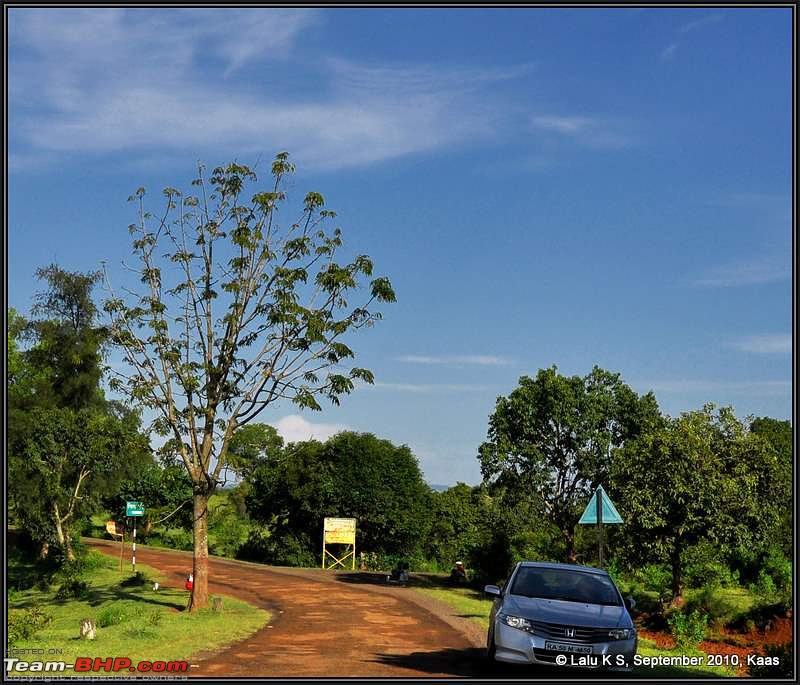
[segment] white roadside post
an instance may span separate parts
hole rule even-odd
[[[126,516],[133,518],[132,543],[132,570],[134,574],[136,571],[136,519],[144,515],[145,509],[142,503],[138,501],[128,501],[126,504]]]

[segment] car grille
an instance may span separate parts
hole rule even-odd
[[[564,640],[572,642],[585,643],[595,643],[608,641],[609,631],[612,628],[598,628],[574,626],[536,621],[531,621],[533,634],[555,640]]]

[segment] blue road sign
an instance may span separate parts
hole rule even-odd
[[[600,496],[602,509],[602,524],[622,524],[623,520],[610,499],[601,486],[599,486],[593,495],[581,517],[578,524],[597,524],[597,497]]]

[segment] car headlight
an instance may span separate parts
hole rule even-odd
[[[635,634],[635,629],[613,629],[609,631],[609,638],[617,640],[622,640],[632,638]]]
[[[532,627],[531,623],[526,619],[520,617],[508,615],[500,615],[500,620],[510,627],[522,630],[530,631]]]

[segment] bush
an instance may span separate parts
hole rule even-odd
[[[40,607],[33,607],[26,609],[10,609],[8,615],[8,622],[7,645],[10,646],[20,641],[31,639],[38,632],[52,623],[53,619],[52,615],[48,613]]]
[[[650,564],[643,567],[637,571],[634,577],[642,583],[645,589],[658,592],[660,595],[666,593],[671,586],[672,576],[671,572],[666,565],[656,564]]]
[[[709,586],[722,587],[734,587],[739,585],[739,570],[732,570],[726,559],[714,545],[706,540],[688,549],[683,557],[684,565],[684,577],[689,587],[697,588]]]
[[[152,585],[153,581],[144,573],[140,571],[136,571],[133,575],[123,580],[119,583],[120,587],[141,587],[149,585]]]
[[[168,529],[157,529],[150,533],[147,539],[148,544],[179,550],[188,551],[193,550],[193,537],[191,531],[180,528],[170,528]]]
[[[793,644],[792,642],[781,645],[766,645],[764,648],[764,656],[777,660],[777,665],[763,666],[753,665],[748,668],[749,676],[757,678],[792,679],[794,675],[794,659]]]
[[[756,628],[760,630],[766,630],[776,617],[785,617],[791,608],[791,598],[789,598],[788,604],[784,602],[770,603],[757,603],[747,612],[739,616],[731,626],[734,629],[743,632],[748,632]]]
[[[209,550],[212,554],[234,558],[241,546],[248,541],[249,524],[245,521],[230,515],[223,516],[218,514],[210,521],[210,533]]]
[[[89,584],[84,580],[83,575],[85,568],[85,558],[79,557],[74,560],[64,562],[60,569],[54,573],[49,584],[59,586],[55,594],[55,599],[60,600],[76,598],[85,599],[89,596]]]
[[[671,633],[677,644],[682,647],[693,647],[700,643],[706,636],[708,621],[708,616],[695,609],[689,613],[681,611],[675,613],[667,619],[667,622]]]
[[[727,625],[735,619],[737,614],[737,607],[719,591],[719,585],[709,585],[702,589],[687,602],[684,608],[685,611],[696,610],[707,616],[711,623],[718,627]]]
[[[317,567],[320,562],[319,553],[314,551],[306,535],[302,539],[291,534],[285,534],[279,537],[270,534],[260,528],[252,528],[246,541],[237,551],[236,558],[285,566],[306,567]]]
[[[60,585],[55,594],[55,599],[59,600],[72,599],[87,599],[91,593],[89,584],[85,581],[78,578],[71,578]]]
[[[266,560],[269,555],[270,543],[270,535],[268,530],[258,527],[252,527],[249,532],[247,539],[239,548],[236,553],[235,558],[243,560],[262,562]]]
[[[98,613],[96,622],[98,627],[107,627],[120,624],[125,621],[128,616],[127,608],[122,603],[115,603],[105,607]]]
[[[109,557],[95,550],[89,550],[81,559],[81,571],[92,571],[106,568],[110,568],[115,565],[115,561]]]
[[[776,590],[782,593],[791,592],[793,571],[791,560],[785,556],[778,546],[771,546],[768,550],[762,562],[762,572],[766,573],[772,580]]]

